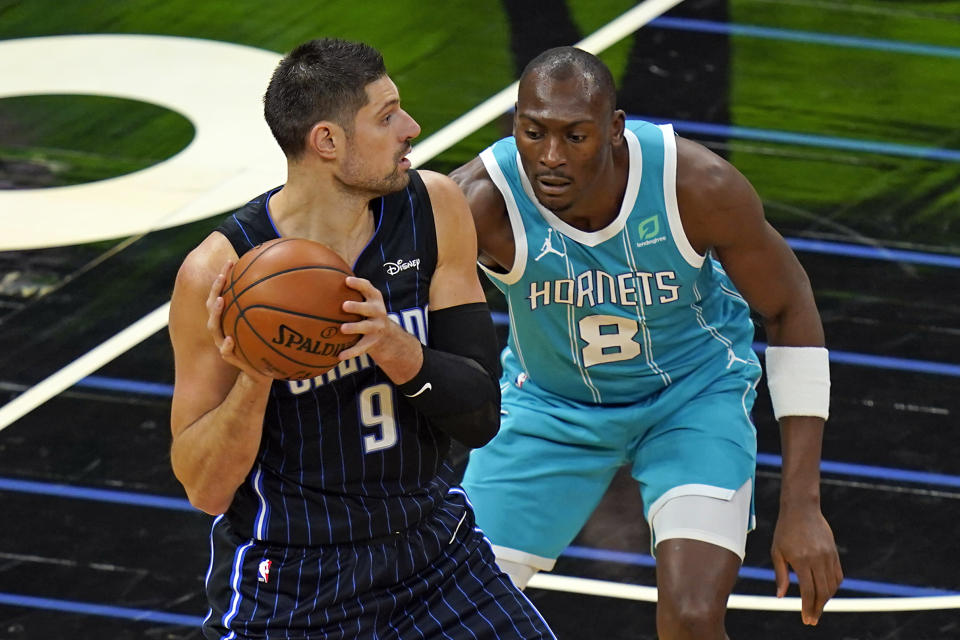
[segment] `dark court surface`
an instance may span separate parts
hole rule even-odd
[[[604,59],[618,70],[622,106],[631,114],[674,122],[680,134],[704,143],[733,162],[757,187],[772,223],[791,242],[812,280],[833,357],[832,414],[824,442],[823,509],[836,535],[847,579],[838,598],[960,595],[960,563],[955,556],[960,525],[960,227],[960,132],[955,85],[960,73],[960,2],[862,0],[689,1],[631,37]],[[191,509],[169,468],[169,393],[173,367],[166,330],[162,330],[0,431],[0,640],[115,639],[197,639],[197,624],[206,612],[202,592],[212,518]],[[131,239],[46,249],[0,252],[0,406],[167,302],[177,268],[187,251],[215,225],[213,218]],[[654,585],[649,537],[637,489],[627,473],[620,473],[586,527],[558,563],[555,574],[640,585]],[[733,639],[916,640],[960,638],[960,610],[827,613],[817,628],[802,627],[797,612],[733,609],[726,618]],[[503,87],[529,57],[547,46],[574,41],[595,29],[583,3],[506,2],[494,4],[504,49],[486,96]],[[654,639],[655,609],[652,603],[531,588],[527,593],[561,639]],[[773,596],[768,552],[779,500],[779,438],[762,383],[754,413],[761,455],[756,490],[757,529],[751,534],[737,594]],[[13,153],[0,137],[0,172],[8,188],[34,187],[43,169]],[[429,167],[445,172],[496,138],[495,130],[434,160]],[[451,120],[477,102],[451,107],[439,123]],[[458,56],[457,42],[443,41],[439,51]],[[0,17],[14,15],[14,6],[0,1]],[[0,99],[0,125],[12,122]],[[491,293],[491,307],[500,312],[503,302]]]

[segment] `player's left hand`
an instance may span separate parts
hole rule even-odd
[[[801,617],[804,624],[817,625],[827,601],[835,594],[843,578],[839,557],[832,530],[818,507],[792,508],[782,506],[774,533],[771,554],[775,572],[778,598],[786,595],[789,582],[788,565],[792,567],[797,577],[801,596]]]

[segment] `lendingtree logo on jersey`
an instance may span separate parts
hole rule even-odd
[[[638,239],[636,246],[637,248],[666,241],[666,236],[660,234],[660,217],[658,213],[639,222],[637,227]]]

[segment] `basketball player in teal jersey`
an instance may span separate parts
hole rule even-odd
[[[629,462],[640,487],[657,559],[658,633],[661,640],[724,638],[725,608],[743,558],[747,533],[751,528],[757,438],[749,416],[762,368],[752,350],[751,306],[763,318],[769,343],[765,361],[775,414],[780,421],[784,456],[781,505],[772,548],[779,597],[787,592],[789,564],[799,577],[803,622],[814,625],[842,579],[837,549],[819,505],[819,465],[822,435],[828,408],[829,373],[821,323],[806,274],[781,236],[765,221],[760,200],[746,179],[732,166],[702,146],[675,136],[671,127],[629,120],[617,109],[611,72],[596,57],[572,47],[547,50],[527,65],[520,82],[513,136],[499,141],[452,175],[468,198],[477,227],[481,265],[509,304],[510,337],[503,355],[501,431],[488,446],[471,452],[463,484],[504,568],[521,588],[537,570],[548,570],[585,523],[620,465]]]

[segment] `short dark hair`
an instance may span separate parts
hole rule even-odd
[[[319,121],[328,120],[336,123],[351,133],[356,112],[369,101],[364,87],[387,74],[382,56],[376,49],[363,43],[327,38],[310,40],[298,46],[283,58],[274,71],[264,97],[264,116],[273,134],[286,156],[292,158],[299,156],[305,150],[307,133]]]
[[[596,56],[576,47],[564,46],[549,49],[541,53],[528,63],[522,72],[520,81],[521,85],[531,80],[533,76],[544,76],[557,80],[566,80],[576,76],[589,80],[592,85],[593,90],[607,99],[611,112],[616,108],[616,88],[612,74],[607,66]]]

